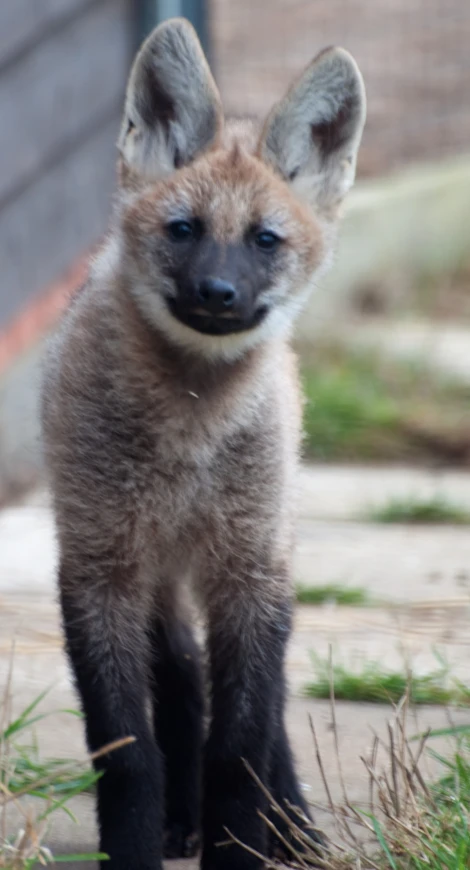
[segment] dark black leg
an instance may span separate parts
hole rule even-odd
[[[166,858],[190,857],[198,851],[200,839],[202,744],[203,740],[203,685],[200,661],[200,652],[189,627],[172,616],[166,621],[161,619],[155,620],[151,636],[152,652],[154,728],[157,740],[164,757],[165,767],[165,799],[164,854]]]
[[[271,793],[274,799],[300,830],[307,834],[311,842],[308,849],[315,848],[315,844],[323,844],[322,838],[311,828],[311,815],[306,801],[301,791],[295,770],[294,763],[284,722],[283,698],[272,753],[269,785]],[[302,839],[297,839],[292,829],[279,813],[271,809],[269,815],[270,819],[283,839],[291,843],[296,850],[302,852],[305,848]],[[269,839],[269,855],[286,862],[293,859],[293,852],[282,842],[283,841],[270,830]],[[290,807],[296,808],[301,814],[289,808]]]
[[[267,813],[267,800],[244,765],[244,758],[263,782],[267,783],[275,729],[276,689],[282,674],[284,651],[290,625],[290,604],[286,602],[270,608],[269,616],[256,611],[243,613],[243,606],[238,607],[236,618],[222,612],[210,614],[209,642],[212,683],[212,723],[205,754],[202,870],[257,870],[264,865],[262,860],[237,844],[217,846],[230,838],[227,830],[244,844],[265,857],[268,849],[267,826],[260,818],[259,812]]]
[[[67,649],[80,695],[85,716],[87,741],[92,752],[117,739],[133,735],[135,742],[99,758],[94,765],[103,773],[97,784],[100,850],[110,856],[110,860],[101,862],[103,870],[161,870],[161,856],[163,793],[163,768],[159,751],[147,719],[145,705],[148,695],[146,638],[141,614],[135,608],[132,598],[83,576],[69,568],[62,567],[60,573],[61,601]],[[122,578],[116,577],[117,585]]]

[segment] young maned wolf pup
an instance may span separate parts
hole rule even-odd
[[[75,298],[49,353],[43,397],[43,430],[58,529],[60,596],[67,647],[85,715],[90,750],[131,734],[136,741],[99,759],[98,806],[101,850],[110,855],[109,870],[160,870],[162,858],[195,854],[202,838],[202,870],[252,870],[275,852],[277,843],[259,814],[268,812],[268,802],[243,763],[247,761],[281,805],[301,808],[308,828],[308,810],[296,778],[284,722],[284,654],[290,631],[292,603],[292,511],[301,417],[296,365],[288,345],[292,322],[330,257],[339,205],[354,179],[356,158],[365,118],[364,86],[355,61],[342,49],[325,49],[299,77],[259,130],[247,122],[224,123],[219,94],[193,29],[185,20],[173,19],[159,26],[142,46],[131,72],[119,145],[119,185],[109,237],[93,263],[88,284]],[[193,638],[186,607],[188,585],[206,622],[211,714],[207,740],[203,733],[203,686],[199,650]],[[276,815],[275,824],[286,836],[288,829]],[[232,834],[250,849],[228,843]]]

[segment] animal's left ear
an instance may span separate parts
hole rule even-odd
[[[357,154],[366,117],[366,101],[363,80],[356,63],[349,53],[339,48],[330,48],[320,53],[292,86],[283,100],[274,107],[265,124],[259,145],[259,155],[291,184],[297,193],[314,207],[331,216],[354,181]]]

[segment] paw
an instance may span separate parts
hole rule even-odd
[[[200,839],[199,832],[195,831],[188,831],[185,825],[174,823],[167,827],[164,832],[163,849],[164,858],[168,859],[187,858],[193,857],[198,853],[200,845]]]

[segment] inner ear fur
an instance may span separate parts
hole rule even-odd
[[[185,19],[176,18],[167,21],[157,27],[144,42],[133,64],[128,83],[124,115],[118,145],[125,169],[148,178],[158,178],[169,174],[180,166],[188,163],[217,140],[223,121],[220,96],[194,29]]]
[[[314,204],[327,207],[340,201],[354,181],[356,161],[366,116],[366,103],[364,83],[358,67],[351,55],[343,49],[334,47],[323,50],[293,84],[284,98],[274,106],[265,123],[258,147],[260,157],[307,197]]]

